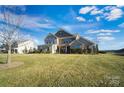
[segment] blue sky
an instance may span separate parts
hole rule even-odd
[[[47,6],[43,5],[39,6],[37,5],[35,5],[30,6],[24,6],[25,8],[25,14],[23,22],[23,25],[21,30],[25,35],[29,36],[34,39],[37,43],[38,44],[43,44],[45,36],[49,33],[53,33],[53,34],[58,31],[59,28],[62,28],[71,33],[76,34],[80,34],[80,35],[93,41],[98,43],[101,50],[117,49],[124,48],[124,6],[96,6],[92,5],[88,6],[79,5],[57,6],[52,5]]]

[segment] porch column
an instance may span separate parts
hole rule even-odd
[[[67,52],[67,45],[66,47],[66,54]]]
[[[85,50],[85,54],[89,53],[88,52],[88,49],[86,45]]]
[[[60,49],[60,45],[59,47],[59,55],[61,51]]]
[[[92,46],[91,49],[91,54],[94,54],[94,46]]]

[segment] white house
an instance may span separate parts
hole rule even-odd
[[[14,53],[19,53],[20,54],[32,52],[33,50],[37,48],[36,44],[35,43],[33,40],[25,40],[23,41],[19,41],[18,43],[16,42],[12,47],[13,54]]]

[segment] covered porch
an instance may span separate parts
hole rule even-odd
[[[69,54],[70,52],[70,46],[66,45],[61,45],[57,46],[57,53],[62,54]]]

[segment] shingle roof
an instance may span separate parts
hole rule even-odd
[[[73,43],[78,43],[87,45],[91,45],[94,44],[94,43],[82,37],[80,37],[80,38],[71,42],[70,45],[75,44]]]
[[[81,37],[77,40],[79,41],[83,43],[83,44],[90,45],[95,44],[89,40],[82,37]]]
[[[56,36],[51,33],[49,33],[46,37],[45,39],[49,37],[53,37],[56,38]]]
[[[60,38],[63,37],[73,36],[73,35],[69,33],[62,29],[60,29],[56,34],[55,32],[55,36]]]

